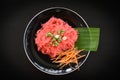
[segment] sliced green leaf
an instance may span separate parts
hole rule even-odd
[[[79,49],[85,49],[86,51],[90,51],[88,50],[93,51],[97,51],[98,46],[99,42],[100,30],[100,28],[76,28],[74,29],[78,30],[79,33],[77,43],[76,41],[75,46]]]

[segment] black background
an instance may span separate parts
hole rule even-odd
[[[1,34],[0,41],[0,68],[1,78],[6,79],[14,79],[19,80],[17,79],[43,80],[54,80],[52,79],[59,80],[75,80],[73,79],[80,80],[88,80],[108,79],[112,79],[114,80],[120,77],[118,75],[119,67],[119,55],[120,57],[119,48],[119,18],[120,20],[119,7],[120,9],[118,2],[114,1],[103,1],[105,2],[99,1],[91,1],[87,2],[72,0],[74,1],[70,0],[59,1],[55,0],[41,1],[42,0],[36,1],[23,1],[19,0],[13,1],[4,1],[6,0],[0,2],[1,6],[0,24],[0,36]],[[23,37],[24,31],[28,23],[32,17],[40,11],[49,7],[54,7],[56,6],[67,7],[79,13],[86,21],[90,27],[97,27],[101,28],[100,40],[99,47],[97,52],[92,52],[87,60],[83,66],[82,66],[80,71],[76,71],[72,73],[62,76],[54,76],[43,73],[38,70],[30,63],[25,54],[23,47]]]

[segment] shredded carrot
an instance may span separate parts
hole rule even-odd
[[[64,52],[59,53],[57,57],[50,59],[54,61],[51,62],[55,63],[59,63],[59,65],[58,65],[60,68],[61,70],[64,66],[69,65],[72,63],[78,64],[78,59],[80,59],[86,56],[87,55],[80,55],[79,53],[83,51],[84,51],[84,49],[78,50],[76,48],[72,48],[66,51],[62,51]]]

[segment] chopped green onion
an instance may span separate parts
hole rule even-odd
[[[52,42],[56,41],[56,38],[54,37],[52,37]]]
[[[54,35],[53,33],[49,32],[45,35],[48,37],[51,37],[52,41],[51,39],[50,45],[51,44],[54,46],[58,46],[62,39],[62,35],[64,34],[65,30],[60,30],[59,29],[58,34]]]
[[[49,31],[46,35],[46,36],[51,37],[53,37],[53,34],[50,32]]]
[[[65,32],[65,30],[60,30],[59,29],[58,34],[63,35]]]
[[[53,46],[58,46],[59,44],[56,40],[53,44]]]
[[[56,40],[60,43],[62,39],[61,36]]]

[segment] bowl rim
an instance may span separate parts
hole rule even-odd
[[[28,54],[28,51],[26,49],[26,43],[25,45],[26,37],[26,33],[29,27],[29,26],[34,19],[43,12],[49,10],[54,9],[58,9],[56,8],[60,9],[64,9],[70,11],[74,13],[79,17],[80,17],[87,27],[88,29],[89,27],[85,20],[76,12],[71,9],[64,7],[50,7],[48,8],[47,8],[43,10],[40,11],[32,17],[28,23],[26,28],[25,29],[23,37],[23,45],[25,53],[28,59],[32,64],[34,66],[39,70],[47,74],[54,75],[63,75],[68,74],[76,70],[81,66],[82,66],[87,59],[90,53],[90,51],[87,52],[87,55],[83,61],[79,66],[79,67],[72,70],[66,73],[59,73],[59,74],[47,72],[41,69],[36,65],[35,64],[31,59]]]

